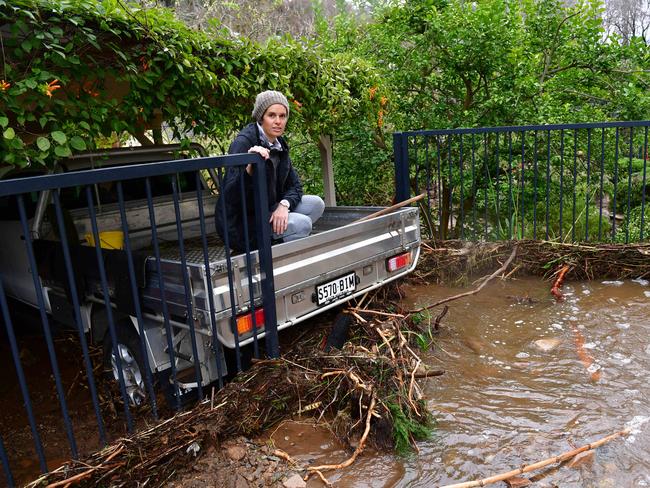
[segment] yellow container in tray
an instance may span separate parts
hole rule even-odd
[[[119,250],[123,249],[124,245],[124,233],[121,231],[105,231],[99,232],[100,244],[101,248],[108,249],[115,249]],[[92,233],[85,234],[85,238],[87,242],[90,246],[95,246],[94,238]]]

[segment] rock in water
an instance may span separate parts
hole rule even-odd
[[[540,350],[544,352],[548,352],[556,348],[561,342],[561,340],[557,338],[552,338],[550,339],[540,339],[534,342],[535,346]]]
[[[588,451],[582,452],[577,455],[568,463],[568,467],[572,468],[576,468],[584,464],[591,463],[594,457],[594,453],[593,449]]]
[[[296,474],[293,474],[292,476],[283,482],[283,484],[284,488],[303,488],[307,487],[305,482],[300,475]]]

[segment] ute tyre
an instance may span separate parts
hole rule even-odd
[[[349,335],[349,330],[352,323],[352,319],[351,315],[340,312],[336,317],[333,322],[332,326],[326,340],[324,348],[325,351],[329,351],[333,349],[341,349],[347,340]]]
[[[146,397],[145,377],[146,371],[141,352],[140,339],[138,334],[130,323],[117,323],[116,328],[116,333],[118,344],[118,350],[121,357],[122,370],[130,407],[139,406],[145,403]],[[107,330],[103,342],[103,367],[105,375],[111,385],[111,391],[116,398],[121,398],[117,368],[117,364],[115,360],[110,330]]]

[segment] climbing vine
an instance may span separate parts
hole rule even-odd
[[[165,9],[142,10],[119,0],[0,0],[0,175],[17,166],[40,165],[50,166],[58,159],[79,151],[96,148],[98,140],[116,135],[129,134],[144,143],[160,142],[161,123],[183,143],[198,138],[224,137],[250,119],[250,108],[256,94],[263,89],[277,89],[286,93],[292,104],[292,122],[314,136],[331,131],[341,118],[377,110],[369,89],[378,84],[378,77],[369,64],[357,58],[343,55],[324,56],[313,44],[288,38],[270,41],[263,46],[248,40],[229,36],[217,26],[207,31],[194,31],[177,20]],[[146,134],[147,129],[154,129],[152,142]]]

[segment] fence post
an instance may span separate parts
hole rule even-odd
[[[262,296],[265,321],[265,338],[268,355],[273,358],[279,357],[279,347],[277,323],[271,243],[271,232],[269,221],[268,200],[266,182],[266,162],[258,155],[259,163],[254,166],[255,184],[254,199],[256,223],[256,237],[258,248],[258,255],[260,268]]]
[[[410,197],[409,178],[409,163],[407,143],[408,138],[404,134],[396,132],[393,136],[393,140],[395,167],[395,204],[405,200],[406,200]]]

